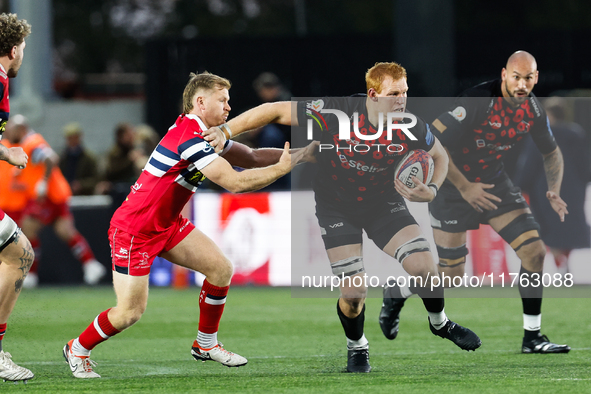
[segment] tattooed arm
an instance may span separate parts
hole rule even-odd
[[[546,196],[549,200],[552,207],[559,216],[562,222],[564,221],[565,214],[568,214],[567,205],[560,197],[560,191],[564,168],[563,156],[558,146],[555,150],[547,154],[543,155],[544,159],[544,168],[548,185],[548,189]]]

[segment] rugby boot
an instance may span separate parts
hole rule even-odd
[[[429,326],[433,334],[443,338],[448,339],[462,349],[468,351],[472,350],[474,351],[481,346],[481,339],[473,332],[470,329],[463,327],[448,319],[445,325],[441,329],[437,329],[432,326],[429,319]]]
[[[406,299],[401,297],[399,288],[394,282],[393,286],[385,285],[383,292],[383,302],[379,317],[380,328],[387,339],[392,340],[396,338],[399,330],[400,313]]]
[[[532,340],[528,341],[524,338],[522,345],[522,353],[538,353],[542,354],[559,353],[567,353],[572,349],[567,345],[561,345],[555,344],[550,342],[547,336],[540,333],[538,333],[538,337]]]
[[[354,373],[367,373],[371,371],[371,367],[369,363],[369,356],[368,345],[360,348],[348,349],[347,372]]]

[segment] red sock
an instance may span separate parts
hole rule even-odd
[[[76,234],[68,243],[69,248],[70,246],[71,251],[76,258],[83,264],[84,264],[91,260],[96,259],[87,241],[80,233],[76,233]]]
[[[41,246],[39,238],[33,238],[35,239],[30,239],[31,246],[35,254],[34,260],[32,265],[29,271],[29,273],[37,273],[38,271],[38,267],[41,255]]]
[[[0,324],[0,341],[2,341],[6,332],[7,324],[8,323],[2,323],[4,324]]]
[[[105,341],[111,337],[119,333],[120,331],[114,328],[108,319],[108,313],[111,308],[99,314],[95,319],[78,338],[81,345],[88,350],[92,350],[97,345]]]
[[[226,300],[226,296],[230,286],[220,287],[214,286],[205,280],[200,294],[199,301],[200,313],[198,330],[203,333],[212,334],[217,332],[224,308]]]

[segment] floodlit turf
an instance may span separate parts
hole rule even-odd
[[[334,299],[293,299],[289,289],[256,288],[232,288],[228,299],[219,337],[228,349],[249,358],[248,365],[238,368],[228,368],[212,362],[195,362],[190,355],[190,348],[197,331],[199,289],[179,290],[151,288],[149,306],[142,319],[130,329],[96,348],[91,357],[99,363],[95,369],[104,378],[91,380],[74,379],[61,354],[64,343],[77,335],[102,311],[114,304],[112,288],[65,287],[24,290],[9,323],[4,346],[16,362],[31,369],[37,376],[27,384],[0,383],[0,392],[89,393],[131,392],[146,393],[223,392],[349,392],[518,393],[529,392],[576,393],[591,392],[591,317],[588,299],[545,299],[543,309],[543,332],[558,343],[567,343],[574,349],[567,355],[525,355],[520,353],[522,329],[520,300],[515,298],[495,299],[452,298],[447,301],[446,311],[452,320],[472,328],[482,338],[483,346],[475,352],[462,351],[450,342],[431,335],[425,312],[420,299],[410,299],[403,310],[399,337],[392,342],[382,336],[377,320],[381,299],[369,298],[366,314],[366,335],[370,342],[370,353],[373,370],[370,374],[354,375],[345,373],[346,353],[344,336],[336,315]]]

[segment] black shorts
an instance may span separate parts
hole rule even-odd
[[[495,201],[494,203],[498,208],[495,210],[483,210],[482,213],[475,210],[467,201],[463,199],[460,193],[450,182],[446,180],[439,191],[436,197],[429,205],[432,227],[446,232],[455,233],[464,232],[468,230],[478,229],[480,224],[488,224],[489,220],[508,212],[529,207],[525,199],[521,193],[521,189],[513,184],[509,177],[504,173],[495,181],[483,182],[496,185],[491,189],[486,189],[487,192],[496,196],[502,199],[500,203]]]
[[[315,194],[316,204],[316,214],[321,230],[322,237],[327,250],[339,246],[362,243],[362,230],[365,230],[368,236],[382,250],[397,232],[405,227],[417,223],[408,210],[403,197],[396,193],[387,198],[370,203],[347,205],[321,198],[318,194]]]

